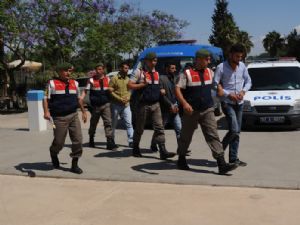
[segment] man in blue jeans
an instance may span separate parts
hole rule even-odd
[[[221,96],[222,105],[222,109],[226,117],[227,122],[229,130],[223,139],[222,143],[224,151],[229,144],[229,162],[238,164],[240,166],[245,166],[248,164],[238,159],[238,152],[242,119],[243,107],[243,98],[245,94],[251,87],[252,83],[247,69],[245,65],[241,61],[245,53],[245,48],[241,44],[236,44],[231,47],[229,55],[228,60],[218,65],[218,66],[215,72],[214,81],[216,85],[222,84],[221,85],[223,88],[223,96]]]
[[[133,137],[132,116],[131,111],[129,103],[130,99],[130,91],[127,86],[129,79],[128,74],[129,66],[126,62],[122,62],[120,66],[119,73],[113,77],[111,79],[109,85],[112,89],[111,93],[112,97],[112,101],[111,105],[112,111],[112,121],[113,139],[115,136],[115,131],[118,121],[118,120],[119,114],[121,118],[125,123],[126,128],[127,132],[128,146],[132,148],[133,146]]]

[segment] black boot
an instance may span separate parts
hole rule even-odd
[[[142,155],[140,151],[140,148],[138,146],[134,146],[133,148],[132,155],[135,157],[142,157]]]
[[[56,154],[50,154],[52,163],[54,168],[56,168],[56,169],[60,167],[60,165],[58,157]]]
[[[190,169],[188,165],[186,160],[186,156],[184,155],[179,155],[177,163],[177,168],[181,170],[188,170]]]
[[[217,163],[219,170],[219,174],[223,175],[237,168],[238,166],[237,164],[233,163],[226,163],[225,158],[224,160],[224,156],[221,156],[217,158]]]
[[[160,159],[162,160],[166,160],[167,158],[171,158],[175,156],[176,154],[177,153],[169,152],[167,151],[165,145],[166,144],[159,144]]]
[[[81,168],[78,167],[78,158],[73,158],[72,161],[72,166],[70,171],[77,174],[81,174],[83,172]]]
[[[152,152],[157,152],[158,150],[157,145],[155,144],[151,144],[150,148]]]
[[[116,146],[114,139],[110,138],[107,138],[107,149],[110,150],[117,150],[118,146],[117,144]]]
[[[90,136],[89,141],[89,147],[94,148],[95,148],[94,137],[92,136]]]

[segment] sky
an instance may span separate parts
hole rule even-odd
[[[262,45],[262,40],[267,33],[274,30],[283,35],[288,35],[294,28],[298,28],[300,34],[300,0],[228,0],[228,10],[233,16],[236,23],[241,30],[247,31],[252,38],[254,45],[249,55],[256,55],[265,51]],[[123,1],[119,0],[118,2],[125,2],[133,4],[139,7],[144,12],[150,13],[152,10],[157,9],[174,15],[176,18],[183,19],[189,22],[190,24],[187,28],[183,30],[183,39],[196,39],[199,44],[209,44],[208,40],[212,27],[212,21],[211,17],[213,14],[215,6],[215,0],[127,0]]]

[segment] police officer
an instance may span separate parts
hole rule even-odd
[[[144,61],[145,65],[140,69],[136,70],[131,78],[128,83],[128,88],[138,91],[138,104],[136,109],[138,117],[136,121],[133,138],[133,157],[142,157],[139,146],[140,140],[143,133],[144,129],[145,122],[148,116],[151,116],[154,133],[154,137],[155,143],[159,145],[160,159],[164,160],[175,156],[175,153],[171,153],[166,150],[165,143],[165,139],[164,128],[162,120],[161,111],[159,101],[160,97],[159,74],[155,69],[157,62],[157,55],[153,52],[149,52],[145,57]]]
[[[95,75],[88,80],[86,88],[82,94],[81,99],[82,102],[88,90],[89,92],[89,96],[90,102],[92,109],[90,122],[89,133],[89,147],[95,147],[94,139],[95,131],[96,133],[96,128],[100,118],[101,117],[103,121],[105,133],[107,140],[107,150],[115,150],[119,147],[115,143],[113,138],[112,127],[111,111],[110,104],[110,96],[109,83],[110,79],[105,75],[104,66],[101,62],[95,66],[95,71],[96,71]]]
[[[219,171],[220,174],[224,174],[236,168],[237,164],[229,164],[225,162],[224,155],[224,151],[217,132],[217,123],[214,114],[214,104],[211,93],[212,87],[213,72],[207,67],[210,62],[210,52],[206,50],[202,49],[196,52],[195,59],[195,63],[194,67],[187,69],[181,74],[175,90],[177,98],[183,107],[182,128],[177,150],[179,156],[177,164],[178,169],[186,170],[190,169],[186,161],[186,156],[187,150],[191,142],[193,134],[199,123],[200,124],[204,137],[212,152],[213,157],[217,160]]]
[[[44,114],[44,118],[53,122],[54,139],[50,148],[50,154],[52,162],[54,168],[59,168],[60,166],[58,155],[64,145],[67,133],[69,130],[69,135],[72,142],[72,152],[70,155],[72,158],[71,172],[81,174],[82,170],[78,166],[78,160],[82,153],[82,140],[81,125],[78,116],[77,109],[78,107],[78,102],[82,111],[82,119],[86,123],[87,115],[82,105],[79,101],[79,96],[80,94],[78,86],[78,82],[70,78],[70,75],[73,69],[72,65],[68,63],[63,63],[57,66],[57,70],[59,77],[48,81],[45,97],[43,102]]]

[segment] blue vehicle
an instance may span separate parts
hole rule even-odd
[[[171,62],[175,64],[177,69],[177,73],[180,73],[183,69],[192,65],[194,61],[195,53],[200,49],[205,49],[211,52],[211,64],[208,66],[214,70],[218,64],[224,61],[223,50],[220,48],[208,45],[201,45],[195,44],[197,40],[179,40],[177,41],[160,42],[157,46],[150,48],[145,49],[139,56],[137,62],[134,67],[133,71],[137,68],[141,68],[143,60],[147,53],[151,52],[155,52],[157,56],[158,60],[157,64],[156,69],[160,74],[164,74],[166,65]],[[221,107],[219,102],[215,97],[215,115],[217,116],[221,115]],[[135,117],[134,112],[135,104],[134,93],[132,97],[131,107],[133,110],[133,118]]]
[[[224,60],[223,52],[221,48],[216,47],[208,45],[199,45],[195,44],[196,40],[184,40],[182,41],[178,41],[160,42],[157,47],[148,48],[142,52],[139,56],[136,64],[135,65],[134,69],[141,67],[143,59],[147,53],[152,52],[156,52],[158,59],[158,63],[156,67],[157,71],[161,74],[163,74],[165,65],[170,62],[175,63],[177,67],[178,72],[182,70],[187,66],[193,63],[195,54],[197,50],[201,49],[205,49],[211,52],[212,56],[212,61],[210,67],[213,69],[220,63]]]

